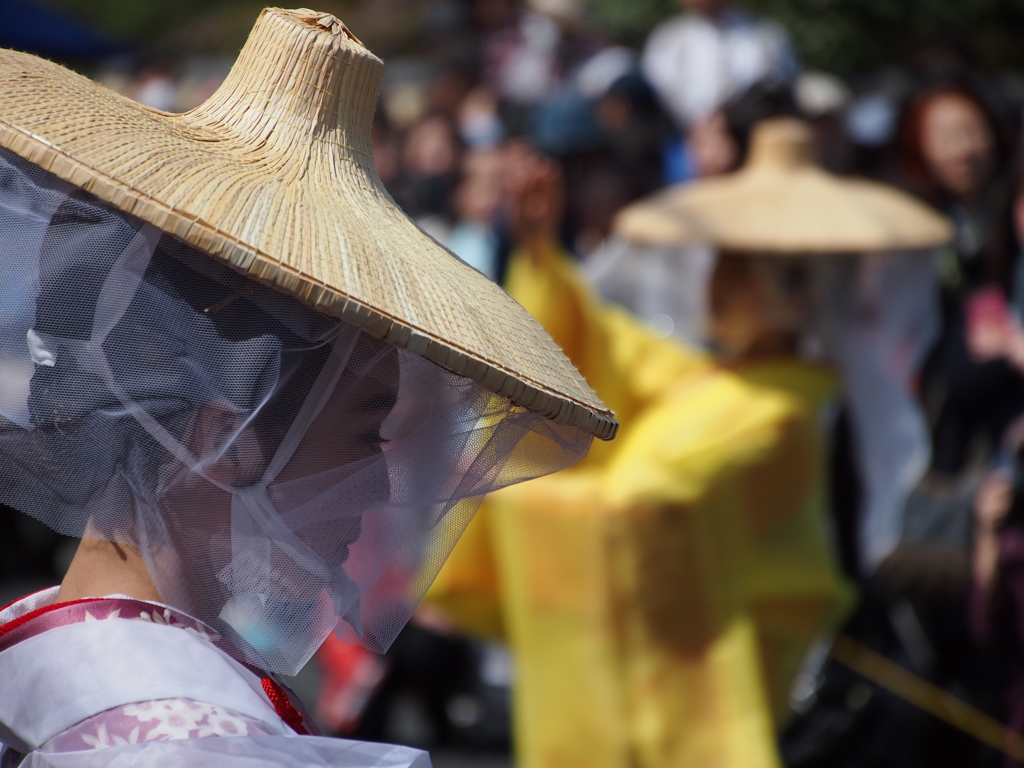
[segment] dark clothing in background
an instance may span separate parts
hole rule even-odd
[[[943,297],[943,335],[929,357],[922,374],[922,397],[932,423],[933,437],[932,469],[943,475],[958,475],[970,460],[972,450],[992,455],[1007,425],[1024,411],[1024,378],[1004,360],[980,362],[971,359],[966,342],[967,330],[964,309],[966,295],[946,290]]]
[[[969,625],[972,637],[980,647],[1006,654],[1005,678],[1007,682],[1005,692],[1003,720],[1010,729],[1018,733],[1024,732],[1024,526],[1012,523],[999,532],[999,555],[997,576],[990,595],[985,595],[979,583],[972,584],[969,600]],[[1018,764],[1008,758],[1006,765]]]

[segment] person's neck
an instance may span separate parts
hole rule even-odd
[[[983,205],[982,193],[970,193],[972,194],[957,195],[952,198],[954,203],[966,212],[972,215],[976,214]]]
[[[977,188],[958,192],[947,191],[947,197],[951,202],[973,216],[986,213],[988,209],[996,207],[1001,197],[1001,189],[997,184],[989,183]]]
[[[161,597],[150,576],[141,553],[132,547],[99,539],[86,537],[82,540],[59,590],[56,601],[61,602],[117,594],[152,602],[161,602]]]

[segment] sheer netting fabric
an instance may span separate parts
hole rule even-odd
[[[350,324],[318,314],[292,298],[254,283],[208,256],[64,183],[4,151],[0,155],[0,377],[0,501],[21,509],[65,535],[98,537],[139,548],[162,599],[212,626],[236,648],[238,659],[281,674],[295,674],[331,631],[382,653],[401,629],[487,492],[565,468],[586,456],[592,438],[577,428],[560,426],[424,359],[371,337]]]
[[[697,243],[681,246],[640,244],[620,237],[610,237],[599,251],[590,256],[584,264],[584,270],[595,289],[605,300],[623,306],[644,322],[659,336],[675,336],[692,345],[702,345],[706,338],[708,311],[708,286],[717,258],[715,250],[710,246]]]
[[[934,250],[880,252],[857,259],[825,263],[820,270],[821,296],[817,328],[828,356],[842,370],[855,439],[854,444],[863,490],[858,536],[861,564],[866,573],[872,573],[901,541],[907,501],[929,466],[931,458],[931,440],[926,414],[915,389],[918,372],[941,329],[938,253]]]

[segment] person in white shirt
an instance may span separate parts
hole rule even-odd
[[[733,9],[727,0],[679,0],[686,13],[663,22],[653,30],[648,39],[642,57],[642,67],[644,74],[682,130],[688,132],[701,122],[711,117],[719,107],[757,82],[766,80],[784,83],[792,81],[799,72],[798,58],[788,34],[776,23]]]

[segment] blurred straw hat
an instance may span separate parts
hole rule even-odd
[[[0,50],[0,145],[109,203],[230,264],[249,277],[292,295],[320,312],[346,320],[395,345],[421,355],[555,421],[576,426],[609,440],[618,428],[615,419],[539,324],[506,294],[420,231],[389,197],[372,164],[371,127],[383,65],[336,17],[311,10],[264,9],[227,80],[209,100],[187,114],[171,114],[146,108],[60,66],[26,54]]]
[[[615,221],[615,232],[631,240],[648,244],[680,244],[703,240],[723,249],[782,254],[833,254],[929,248],[951,241],[954,231],[945,217],[896,188],[872,182],[838,177],[814,165],[811,129],[803,122],[790,118],[766,120],[754,130],[749,158],[743,169],[731,174],[674,187],[625,208]]]

